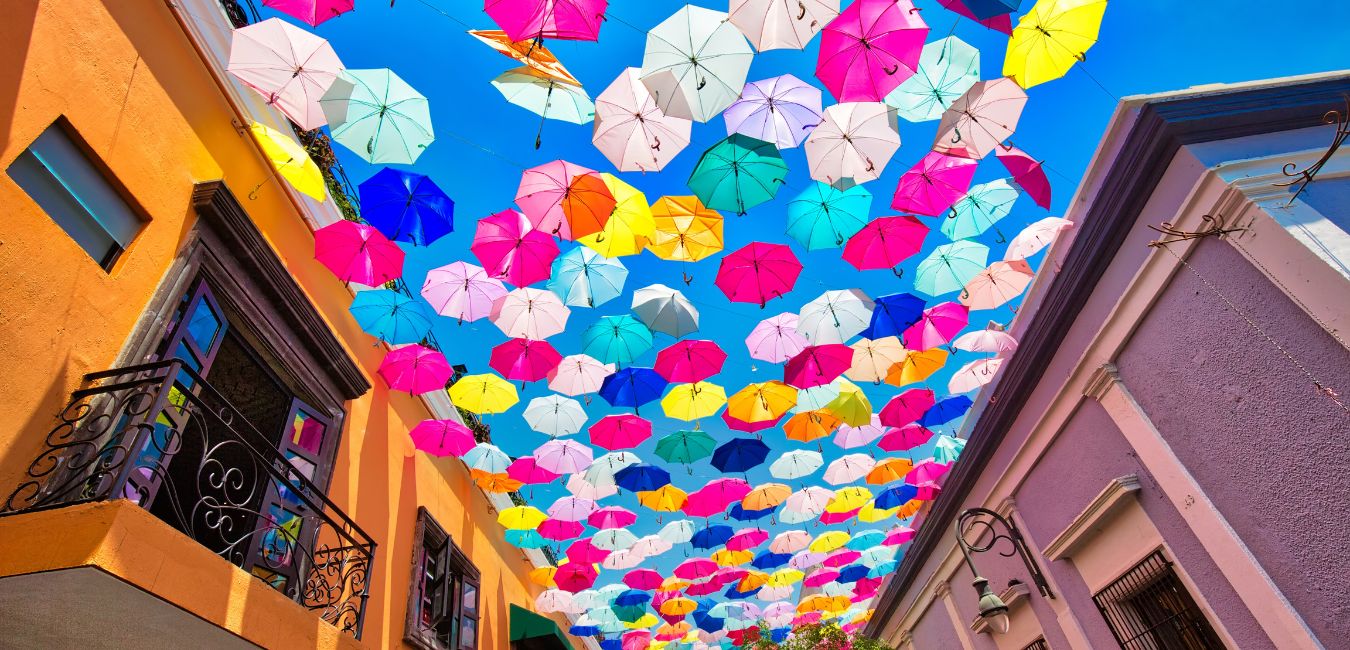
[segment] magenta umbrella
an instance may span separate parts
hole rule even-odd
[[[589,538],[574,541],[566,550],[565,553],[568,559],[573,562],[590,563],[594,563],[601,562],[611,554],[610,551],[596,547]]]
[[[941,216],[957,201],[966,194],[973,179],[978,160],[947,155],[937,152],[930,152],[900,177],[891,205],[894,209],[926,216]]]
[[[738,133],[775,144],[779,150],[799,146],[822,119],[822,96],[821,91],[792,75],[788,74],[745,84],[737,101],[723,111],[728,133]]]
[[[902,427],[916,421],[924,415],[936,402],[935,394],[931,389],[923,388],[913,388],[891,398],[879,413],[880,420],[884,425],[892,427]]]
[[[950,464],[939,463],[931,459],[926,459],[916,464],[905,476],[905,482],[912,485],[917,485],[927,482],[935,482],[950,469]]]
[[[452,374],[452,369],[442,353],[419,345],[409,345],[390,351],[385,357],[378,371],[391,389],[416,394],[421,394],[444,389]]]
[[[919,57],[929,29],[910,0],[856,0],[822,29],[816,75],[839,102],[879,102],[917,70]]]
[[[933,432],[915,422],[888,431],[878,442],[878,447],[885,451],[892,452],[909,450],[924,444],[932,437]]]
[[[924,350],[948,344],[968,323],[969,309],[960,303],[943,302],[923,310],[921,318],[903,333],[905,346],[911,350]]]
[[[355,0],[263,0],[262,4],[298,19],[310,25],[315,27],[324,22],[354,9]]]
[[[1012,34],[1012,23],[1010,14],[1001,14],[988,19],[981,20],[966,5],[964,0],[938,0],[939,4],[951,11],[959,15],[979,23],[987,28],[1008,35]]]
[[[514,202],[519,206],[535,229],[556,235],[562,239],[571,240],[598,232],[603,228],[615,207],[615,201],[600,175],[591,169],[562,160],[557,160],[525,170],[522,174]]]
[[[1016,147],[1007,147],[996,150],[996,156],[1012,176],[1014,183],[1032,198],[1037,205],[1048,210],[1051,206],[1051,187],[1043,167],[1043,163]]]
[[[827,568],[821,568],[813,571],[806,576],[802,583],[804,587],[820,587],[835,580],[840,574],[838,570]]]
[[[525,382],[537,381],[544,378],[562,362],[562,356],[548,342],[519,338],[514,338],[492,348],[488,365],[507,379]]]
[[[849,369],[852,364],[853,348],[842,344],[827,344],[807,347],[787,361],[784,371],[784,382],[800,389],[806,389],[831,383]]]
[[[652,422],[633,414],[611,414],[603,417],[589,428],[591,442],[607,450],[614,451],[636,447],[652,435]]]
[[[539,466],[537,460],[529,455],[517,459],[508,466],[506,472],[511,479],[530,485],[551,483],[561,477],[561,474],[555,473]]]
[[[746,345],[752,358],[775,363],[781,363],[800,353],[809,343],[798,330],[799,317],[796,313],[788,312],[760,321],[746,338]]]
[[[597,572],[591,563],[569,562],[559,567],[554,575],[554,581],[559,589],[574,594],[585,590],[593,586],[597,578]]]
[[[491,216],[480,219],[470,249],[491,275],[521,287],[546,279],[550,276],[551,265],[560,252],[557,243],[546,232],[534,229],[524,215],[513,210],[505,210]]]
[[[705,380],[721,371],[727,355],[715,342],[706,340],[681,340],[658,352],[654,366],[655,371],[671,383],[693,383]]]
[[[760,242],[753,242],[722,258],[715,282],[731,302],[758,303],[763,308],[769,299],[781,297],[791,291],[803,267],[789,248],[785,245]]]
[[[618,506],[609,506],[598,509],[587,517],[587,523],[595,528],[602,529],[625,528],[635,523],[637,519],[636,514],[629,510]]]
[[[596,41],[607,6],[607,0],[484,0],[484,10],[505,32],[512,41],[520,42],[546,38],[564,40]]]
[[[692,558],[684,561],[677,565],[673,571],[674,575],[685,580],[695,580],[712,575],[718,570],[718,565],[712,560],[705,558]]]
[[[721,415],[724,422],[730,429],[748,433],[754,433],[776,427],[783,416],[778,418],[761,422],[747,422],[731,416],[727,410],[724,410]]]
[[[404,251],[373,227],[351,221],[341,220],[315,231],[315,258],[344,282],[353,282],[369,286],[381,285],[401,276],[404,259]]]
[[[849,239],[843,250],[843,259],[859,270],[891,269],[898,277],[903,272],[895,268],[905,260],[919,252],[930,229],[913,216],[887,216],[871,221]]]
[[[768,540],[769,536],[768,532],[759,528],[750,528],[741,530],[732,535],[725,543],[726,548],[730,550],[746,550],[756,547]]]
[[[410,430],[409,434],[417,449],[439,457],[452,456],[461,457],[477,444],[473,432],[461,423],[453,420],[424,420]]]
[[[536,529],[541,536],[552,541],[564,541],[577,538],[585,531],[585,524],[578,521],[566,521],[555,519],[547,519],[539,525]]]
[[[624,584],[631,588],[646,591],[651,591],[657,588],[663,583],[664,579],[659,572],[652,569],[644,568],[631,570],[624,576],[623,580]]]

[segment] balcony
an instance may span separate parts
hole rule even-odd
[[[99,529],[99,544],[130,547],[145,540],[124,540],[130,530],[163,537],[145,545],[144,552],[170,562],[201,555],[209,566],[186,569],[189,575],[169,587],[190,597],[208,584],[186,584],[213,573],[212,553],[257,580],[250,580],[221,562],[219,568],[240,577],[224,576],[221,590],[244,590],[263,602],[283,595],[350,637],[360,639],[376,544],[313,483],[313,466],[292,462],[184,362],[173,360],[88,374],[83,388],[76,390],[17,486],[0,504],[0,546],[33,540],[29,554],[61,555],[38,540],[46,539],[80,548],[95,546],[60,535],[78,536],[103,520],[119,519]],[[0,583],[47,569],[28,563],[8,547],[10,577],[0,578]],[[169,538],[182,539],[164,524],[189,538],[180,554],[167,551]],[[115,514],[117,504],[133,504],[158,521],[137,512],[131,517]],[[118,572],[98,563],[75,559],[64,567],[96,567],[116,576]],[[287,612],[270,612],[264,617],[279,623]],[[157,591],[132,578],[131,582],[158,596]],[[140,556],[117,565],[144,563]],[[193,609],[166,597],[181,609]],[[214,617],[194,612],[211,623]]]

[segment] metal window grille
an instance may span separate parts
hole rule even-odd
[[[1040,637],[1033,641],[1021,650],[1049,650],[1049,647],[1044,638]]]
[[[1093,597],[1094,601],[1113,633],[1121,648],[1127,650],[1220,650],[1225,648],[1174,571],[1173,566],[1159,551],[1155,551]]]

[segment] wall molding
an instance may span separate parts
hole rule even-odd
[[[1136,498],[1142,486],[1137,475],[1131,474],[1111,480],[1103,489],[1070,523],[1067,527],[1052,539],[1046,546],[1043,553],[1048,560],[1055,561],[1071,556],[1075,549],[1095,535],[1098,529],[1122,510],[1132,498]]]

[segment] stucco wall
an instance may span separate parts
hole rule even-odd
[[[1122,377],[1182,461],[1308,624],[1328,647],[1338,647],[1350,638],[1350,602],[1350,561],[1345,553],[1343,532],[1350,501],[1350,418],[1271,344],[1258,336],[1192,273],[1182,269],[1163,294],[1118,361]],[[1350,386],[1350,352],[1323,330],[1225,242],[1206,239],[1190,259],[1193,267],[1292,353],[1308,370],[1334,386]]]
[[[912,647],[918,650],[924,650],[962,647],[960,639],[944,604],[940,601],[933,602],[911,631]]]

